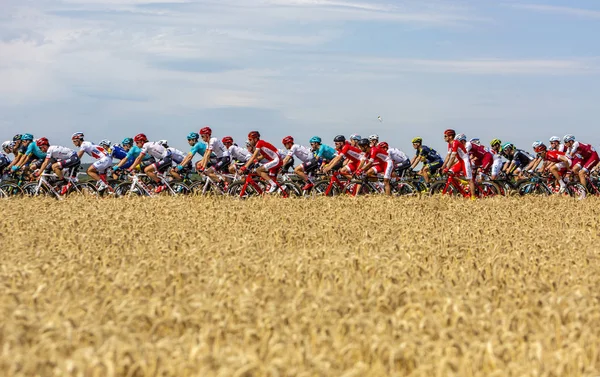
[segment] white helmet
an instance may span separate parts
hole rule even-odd
[[[374,140],[378,141],[379,140],[379,136],[377,134],[373,134],[368,137],[369,141],[374,141]]]
[[[553,136],[549,138],[549,141],[550,143],[555,142],[559,142],[561,141],[560,137],[556,136]]]
[[[7,149],[11,148],[12,141],[5,141],[2,143],[2,147],[3,149]]]
[[[161,145],[166,148],[168,147],[168,141],[166,140],[159,140],[157,143]]]
[[[575,141],[575,136],[571,134],[568,134],[564,136],[563,141],[565,143],[569,142],[570,141]]]
[[[469,142],[476,145],[480,145],[480,139],[478,138],[473,138],[469,140]]]
[[[99,146],[107,148],[110,148],[111,144],[110,140],[104,139],[101,142],[100,140]]]
[[[350,140],[360,140],[362,137],[358,134],[354,134],[350,135]]]
[[[455,140],[462,141],[466,141],[466,135],[461,133],[456,135]]]

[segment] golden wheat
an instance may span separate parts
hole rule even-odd
[[[553,197],[484,200],[475,202],[449,199],[321,198],[315,200],[178,198],[103,200],[72,198],[64,202],[43,199],[1,201],[0,239],[2,264],[0,270],[0,376],[426,376],[590,376],[600,374],[600,268],[599,249],[600,201],[593,198],[582,202]]]

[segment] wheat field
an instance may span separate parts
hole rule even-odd
[[[63,202],[42,199],[1,201],[0,240],[0,376],[515,376],[592,376],[600,374],[600,267],[599,250],[600,200],[575,201],[565,198],[500,198],[473,202],[448,198],[319,198],[312,200],[287,200],[264,198],[245,200],[194,198],[178,198],[99,200],[72,198]]]

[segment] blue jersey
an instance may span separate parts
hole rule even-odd
[[[31,142],[28,146],[26,151],[25,154],[27,156],[32,156],[36,159],[45,159],[47,153],[43,153],[39,148],[35,142]]]
[[[1,152],[0,153],[0,170],[4,167],[9,165],[11,162],[10,158],[5,154]]]
[[[203,142],[198,141],[191,149],[189,153],[193,155],[198,154],[203,157],[206,151],[207,147],[207,145]]]
[[[336,156],[337,152],[333,147],[326,145],[322,144],[316,152],[315,150],[315,157],[318,159],[322,159],[328,161],[330,161]]]
[[[433,149],[426,146],[421,146],[417,151],[417,156],[425,158],[425,160],[429,163],[433,163],[439,161],[443,161],[442,157]]]
[[[128,152],[125,151],[122,147],[118,146],[114,146],[111,148],[110,155],[111,157],[116,159],[121,160],[127,157],[128,156]]]

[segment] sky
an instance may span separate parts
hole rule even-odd
[[[593,0],[549,1],[523,0],[372,0],[0,0],[0,140],[10,139],[16,133],[30,132],[36,137],[47,136],[52,144],[71,146],[70,134],[82,130],[91,141],[106,139],[117,142],[143,131],[151,140],[166,139],[181,150],[187,150],[186,135],[208,124],[216,137],[231,136],[241,144],[250,130],[259,130],[265,139],[282,148],[281,139],[288,134],[306,146],[310,137],[317,135],[332,146],[335,134],[376,135],[412,155],[411,138],[421,135],[425,144],[444,151],[442,132],[449,127],[488,143],[493,138],[514,142],[520,148],[529,150],[533,141],[573,132],[579,140],[599,146],[600,92],[600,2]]]

